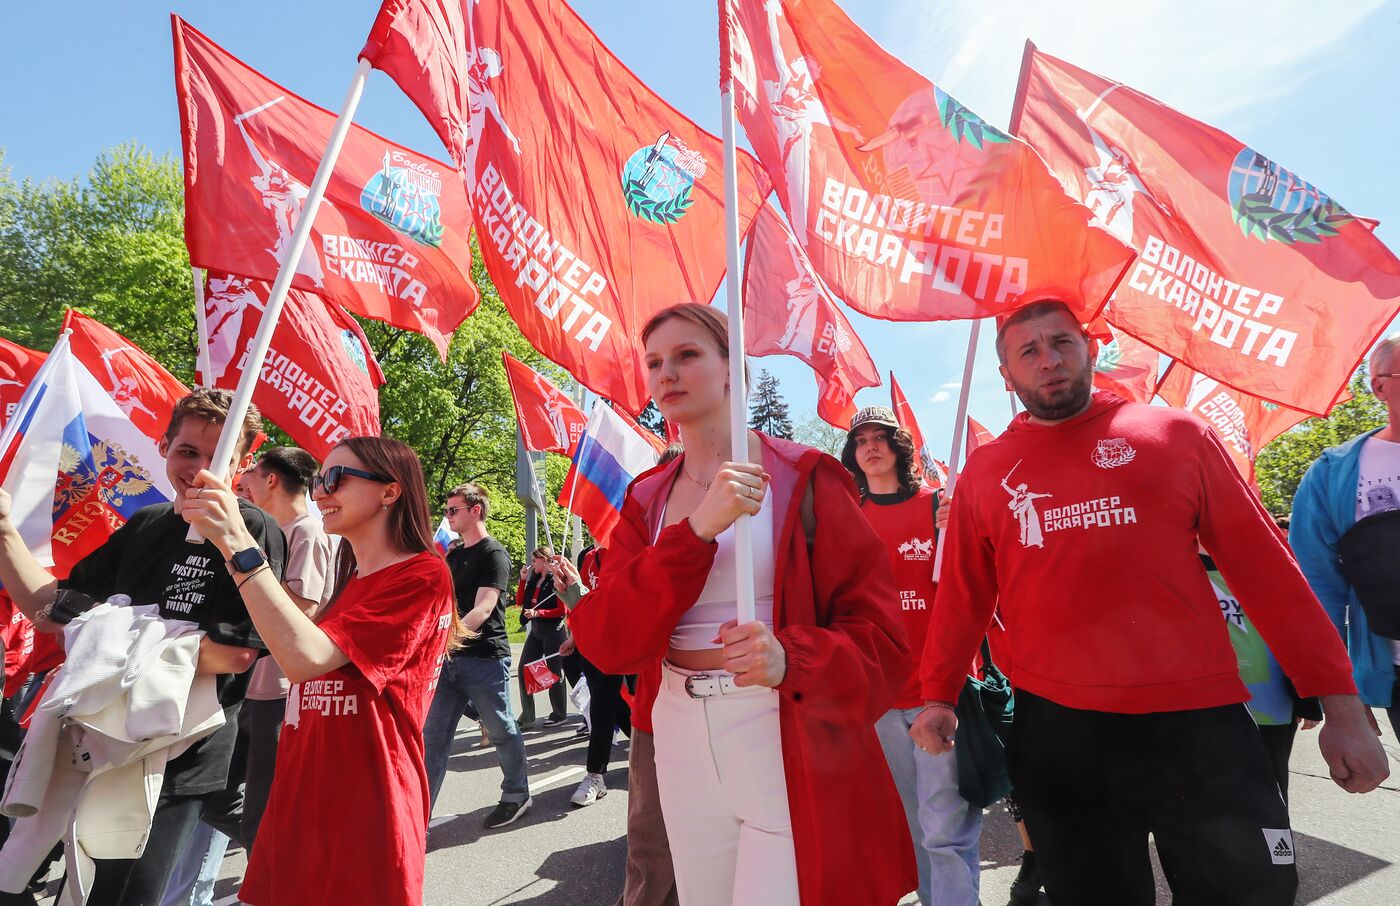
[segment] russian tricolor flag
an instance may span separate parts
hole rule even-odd
[[[11,519],[38,561],[61,576],[143,506],[170,501],[174,497],[157,444],[131,421],[93,374],[76,359],[65,332],[23,396],[0,440],[0,484],[13,498]]]
[[[440,552],[445,555],[452,541],[457,539],[459,535],[450,529],[448,523],[447,519],[444,515],[434,534],[434,541]]]
[[[655,465],[658,457],[656,448],[631,425],[607,405],[596,404],[575,453],[570,471],[558,498],[558,503],[571,509],[588,527],[598,546],[605,547],[609,533],[620,517],[628,486],[639,475]]]

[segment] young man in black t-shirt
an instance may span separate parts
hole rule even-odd
[[[425,759],[432,800],[436,801],[444,779],[455,729],[468,702],[476,709],[492,743],[496,746],[504,776],[500,803],[484,822],[488,829],[512,824],[531,804],[526,771],[524,743],[510,707],[511,650],[505,626],[505,593],[512,572],[507,552],[485,529],[490,504],[487,490],[471,483],[454,488],[446,498],[445,514],[450,528],[460,535],[462,543],[446,556],[453,578],[458,610],[467,629],[478,634],[444,662],[424,727]]]
[[[232,399],[227,391],[198,389],[177,403],[159,450],[166,458],[166,474],[176,493],[174,502],[141,508],[101,546],[75,565],[67,579],[58,581],[34,559],[10,519],[10,496],[0,490],[0,579],[21,610],[43,631],[56,631],[84,609],[115,594],[127,594],[134,606],[158,604],[162,617],[196,623],[207,635],[201,642],[197,673],[216,675],[225,726],[168,763],[152,826],[142,857],[135,860],[99,860],[90,902],[122,906],[160,903],[172,867],[198,822],[205,797],[226,787],[236,734],[238,710],[247,688],[249,668],[263,646],[222,556],[213,543],[190,544],[185,541],[189,526],[180,515],[186,494],[200,470],[208,468]],[[286,545],[277,523],[256,507],[243,503],[241,515],[260,547],[235,555],[244,559],[262,557],[280,578]],[[261,417],[250,407],[231,469],[233,474],[249,466],[251,444],[261,430]]]

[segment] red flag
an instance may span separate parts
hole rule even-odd
[[[1183,115],[1141,93],[1037,51],[1028,43],[1012,128],[1040,152],[1069,191],[1092,208],[1107,228],[1142,251],[1117,290],[1110,316],[1116,325],[1192,368],[1259,397],[1316,414],[1325,413],[1337,401],[1359,360],[1400,309],[1400,261],[1357,219],[1313,185],[1221,131]]]
[[[866,314],[895,321],[988,317],[1049,294],[1063,299],[1086,321],[1104,303],[1132,258],[1132,251],[1102,230],[1089,228],[1090,212],[1070,199],[1031,149],[987,123],[877,45],[830,0],[725,0],[730,58],[738,116],[818,274],[839,298]]]
[[[347,313],[313,294],[291,289],[278,322],[252,400],[266,418],[284,430],[296,444],[321,460],[345,436],[380,435],[378,388],[386,381],[358,322]],[[210,273],[204,298],[206,322],[209,326],[209,357],[213,386],[233,390],[240,379],[270,291],[269,284],[239,276]]]
[[[1160,356],[1157,350],[1108,324],[1104,324],[1110,335],[1110,341],[1100,344],[1094,366],[1093,382],[1096,387],[1112,392],[1125,399],[1141,403],[1150,403],[1156,391]]]
[[[351,126],[292,286],[317,293],[353,312],[428,336],[445,360],[449,334],[475,309],[479,297],[470,276],[469,213],[465,195],[450,166],[411,151],[358,126]],[[172,15],[177,87],[183,131],[186,191],[186,240],[193,265],[273,282],[336,116],[298,97],[242,63],[178,17]]]
[[[969,416],[967,421],[964,462],[969,457],[973,451],[982,445],[995,439],[995,435],[974,419]]]
[[[807,257],[786,224],[768,205],[763,205],[749,237],[744,274],[743,300],[746,352],[752,356],[780,354],[795,356],[810,366],[816,374],[819,393],[818,414],[829,423],[845,431],[856,411],[853,396],[860,389],[881,384],[877,367],[847,318],[813,271]]]
[[[526,449],[535,452],[551,452],[572,456],[578,441],[587,424],[587,417],[564,392],[559,389],[546,377],[513,357],[503,349],[502,358],[516,412],[521,438]]]
[[[721,144],[655,95],[612,54],[562,0],[386,0],[361,55],[392,77],[425,114],[457,162],[470,192],[484,262],[508,310],[530,343],[587,387],[637,415],[647,401],[639,331],[651,314],[678,301],[711,299],[725,270]],[[769,186],[756,161],[739,153],[739,224],[746,229]]]
[[[919,469],[926,484],[935,488],[941,488],[946,484],[948,473],[946,465],[933,457],[926,445],[912,409],[891,371],[890,376],[890,384],[892,408],[900,425],[910,433],[915,448],[919,456]]]
[[[45,353],[32,350],[0,337],[0,430],[5,426],[21,397],[46,357]]]
[[[1242,476],[1249,482],[1254,479],[1254,462],[1260,450],[1273,439],[1310,417],[1309,413],[1285,407],[1238,391],[1214,379],[1198,373],[1180,363],[1172,363],[1156,391],[1168,405],[1189,411],[1205,420],[1220,438]],[[1350,398],[1349,391],[1343,398]]]
[[[152,441],[158,443],[165,435],[174,404],[189,393],[188,388],[144,351],[122,336],[96,320],[70,308],[65,314],[62,329],[73,331],[69,341],[74,357],[92,376],[138,430]],[[146,465],[161,470],[160,463]]]

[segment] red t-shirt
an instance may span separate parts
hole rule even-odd
[[[1242,479],[1214,432],[1194,415],[1178,410],[1132,403],[1099,391],[1085,413],[1055,425],[1032,424],[1023,413],[1004,434],[974,451],[958,481],[952,505],[939,592],[920,670],[927,699],[953,701],[963,687],[966,666],[998,607],[1008,656],[1000,660],[1015,686],[1067,707],[1117,713],[1180,711],[1248,701],[1216,594],[1197,554],[1199,542],[1210,552],[1256,628],[1303,696],[1355,693],[1350,666],[1339,637],[1269,517]]]
[[[452,581],[442,557],[426,552],[351,581],[318,625],[349,657],[350,663],[318,678],[291,686],[272,790],[239,898],[256,906],[306,906],[359,903],[381,906],[416,906],[422,902],[427,820],[430,807],[423,748],[423,724],[444,651],[453,603]]]
[[[912,652],[923,651],[937,586],[932,577],[933,554],[935,547],[933,500],[936,492],[924,485],[909,499],[897,502],[896,495],[873,495],[862,503],[862,511],[881,539],[891,559],[891,574],[898,593],[898,608]],[[916,708],[923,704],[917,668],[912,664],[892,708]]]

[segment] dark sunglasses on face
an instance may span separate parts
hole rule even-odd
[[[375,472],[363,470],[351,467],[337,465],[326,469],[323,473],[313,477],[313,490],[320,490],[328,494],[335,493],[343,476],[352,476],[387,484],[395,481],[391,477]]]
[[[444,515],[449,518],[453,517],[456,513],[468,509],[464,506],[448,506],[444,508]]]

